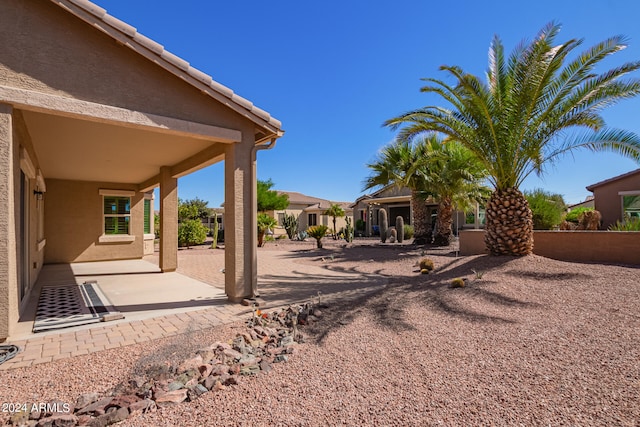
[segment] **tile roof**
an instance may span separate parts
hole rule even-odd
[[[278,194],[287,194],[289,197],[289,202],[292,204],[304,204],[309,205],[303,210],[325,210],[329,208],[333,203],[337,204],[344,209],[350,209],[351,202],[333,202],[329,200],[308,196],[298,192],[278,191]]]
[[[160,44],[137,32],[136,28],[108,14],[106,10],[88,0],[49,0],[67,11],[117,40],[131,49],[153,61],[172,73],[188,82],[213,98],[219,101],[261,126],[266,128],[275,133],[282,133],[281,122],[273,117],[267,112],[257,107],[250,101],[236,94],[229,88],[213,80],[211,76],[193,67],[186,61],[168,51]]]

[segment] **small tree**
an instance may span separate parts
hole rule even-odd
[[[264,213],[260,213],[257,218],[258,234],[258,247],[264,246],[264,237],[268,230],[276,226],[278,222],[274,218]]]
[[[289,205],[288,195],[284,194],[280,194],[276,191],[270,189],[275,185],[270,179],[266,181],[257,180],[257,204],[258,212],[272,211],[277,210],[285,210]]]
[[[328,227],[324,225],[318,225],[314,226],[308,227],[307,232],[308,235],[316,239],[317,247],[318,249],[322,248],[322,244],[321,240],[326,234],[328,230]]]
[[[208,202],[207,202],[196,197],[197,198],[186,200],[179,200],[179,209],[178,213],[179,221],[182,221],[188,219],[203,219],[208,217],[210,213],[210,209],[208,207]]]
[[[189,219],[180,223],[178,230],[178,240],[181,245],[185,245],[188,249],[192,245],[197,244],[201,244],[205,242],[207,234],[207,227],[203,225],[199,219]]]
[[[345,213],[344,209],[337,204],[331,204],[329,208],[323,212],[323,215],[332,216],[333,228],[334,240],[337,240],[338,236],[337,237],[336,221],[338,217],[344,217]]]

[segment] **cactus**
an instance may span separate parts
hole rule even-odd
[[[351,223],[351,218],[347,216],[345,219],[346,225],[344,230],[345,232],[345,240],[348,242],[352,242],[353,240],[354,231],[352,226]]]
[[[213,212],[214,227],[212,233],[213,238],[211,247],[212,249],[216,249],[217,248],[219,229],[219,225],[217,219],[217,212]]]
[[[395,225],[396,223],[397,241],[399,243],[403,243],[404,239],[404,220],[402,216],[397,216],[396,218]]]
[[[456,278],[451,281],[451,287],[454,288],[460,288],[465,287],[466,283],[465,284],[465,279],[461,278]]]
[[[434,269],[434,265],[433,261],[429,258],[424,258],[419,262],[419,266],[422,272],[422,270],[425,270],[430,271]]]
[[[385,243],[387,238],[387,233],[388,225],[387,214],[386,210],[383,208],[379,210],[378,215],[379,225],[381,240],[382,243]]]
[[[397,233],[395,229],[396,228],[392,228],[390,229],[389,230],[389,242],[391,243],[395,243],[397,240]]]
[[[290,240],[294,240],[296,238],[298,231],[298,221],[296,217],[292,214],[289,215],[285,212],[283,216],[283,225],[288,236]]]

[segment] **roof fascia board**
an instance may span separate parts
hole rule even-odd
[[[41,112],[96,122],[114,124],[134,128],[144,128],[163,133],[225,143],[241,142],[242,132],[238,130],[191,122],[179,119],[142,112],[80,100],[5,86],[0,85],[0,102],[12,105],[15,107],[31,111]]]

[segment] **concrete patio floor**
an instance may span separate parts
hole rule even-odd
[[[21,340],[69,331],[82,330],[97,326],[92,324],[35,333],[31,331],[34,323],[40,292],[43,286],[79,284],[89,281],[96,281],[104,294],[116,309],[125,318],[108,322],[114,324],[191,311],[227,303],[227,298],[223,290],[179,273],[162,273],[157,265],[144,260],[124,260],[82,263],[45,265],[30,296],[26,310],[12,334],[7,341]]]
[[[28,307],[5,344],[15,344],[21,351],[13,358],[0,365],[0,370],[12,369],[134,344],[244,320],[252,311],[252,307],[229,303],[224,292],[224,251],[180,251],[178,272],[161,274],[154,255],[142,260],[100,262],[52,265],[45,266],[27,303]],[[321,288],[324,297],[364,293],[380,288],[384,283],[357,272],[334,271],[314,265],[301,265],[295,261],[297,256],[285,251],[260,251],[258,258],[258,280],[263,306],[272,309],[310,300],[316,296]],[[122,319],[36,333],[32,332],[40,291],[43,286],[78,284],[96,280],[102,291],[117,311],[124,315]]]

